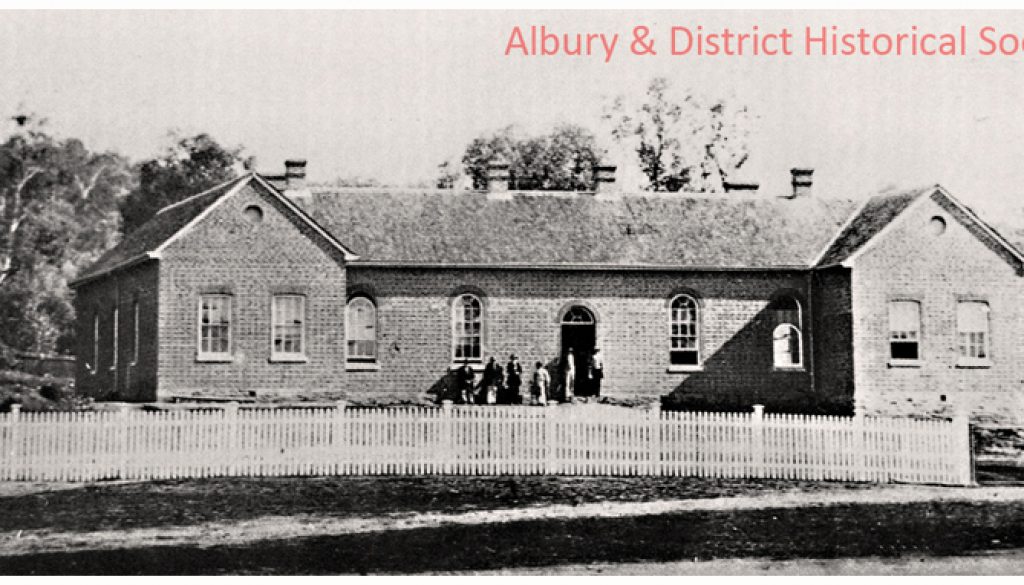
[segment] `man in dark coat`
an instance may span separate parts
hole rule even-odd
[[[521,376],[523,369],[515,354],[511,354],[509,361],[506,367],[506,382],[505,386],[506,390],[504,394],[503,400],[498,400],[503,404],[517,404],[521,402],[520,389],[522,382]]]
[[[458,371],[458,377],[462,400],[466,404],[474,404],[474,396],[475,374],[467,359]]]

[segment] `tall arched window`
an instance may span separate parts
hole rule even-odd
[[[463,294],[456,298],[453,304],[453,359],[458,362],[466,360],[478,362],[482,361],[482,340],[483,306],[479,298],[471,294]]]
[[[347,304],[346,324],[347,360],[351,362],[374,362],[377,358],[377,321],[376,308],[371,300],[363,296],[355,296]]]
[[[776,299],[772,305],[772,312],[774,323],[772,335],[773,345],[773,363],[776,368],[802,368],[802,313],[799,301],[792,297],[786,296]]]
[[[700,338],[699,309],[697,301],[689,295],[678,295],[670,302],[670,364],[678,366],[695,366],[700,364]]]

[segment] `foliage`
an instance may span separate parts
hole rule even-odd
[[[138,185],[123,202],[121,209],[123,234],[129,234],[151,218],[159,209],[206,190],[237,176],[248,166],[250,161],[243,157],[243,147],[224,147],[208,134],[203,133],[194,136],[182,137],[172,134],[173,143],[161,156],[143,161],[135,166],[134,170],[138,176]]]
[[[67,350],[70,346],[70,330],[74,315],[67,283],[81,269],[91,263],[116,242],[118,222],[117,201],[130,189],[133,179],[127,160],[114,152],[91,152],[77,139],[58,139],[47,132],[45,120],[19,115],[14,118],[16,125],[0,145],[0,341],[14,348],[40,353]]]
[[[691,92],[681,97],[672,94],[670,83],[664,78],[653,78],[647,87],[643,101],[638,104],[630,104],[624,96],[615,97],[607,106],[603,118],[612,124],[612,138],[636,152],[638,163],[648,182],[647,188],[654,191],[720,192],[729,176],[745,164],[749,156],[747,141],[752,115],[748,107],[732,104],[725,100],[702,101]]]
[[[0,412],[8,412],[11,404],[19,404],[25,412],[32,411],[78,410],[86,408],[91,404],[91,400],[77,395],[71,380],[61,378],[43,377],[23,372],[0,369]]]
[[[521,137],[515,127],[509,126],[486,136],[477,137],[466,147],[462,159],[466,175],[470,178],[474,189],[485,189],[488,165],[493,161],[502,160],[508,163],[511,187],[518,190],[588,190],[593,188],[592,166],[600,161],[601,155],[592,132],[576,125],[566,124],[557,127],[543,136]],[[441,183],[454,183],[450,168],[446,163],[441,166],[441,175],[438,180],[438,187],[447,188]]]

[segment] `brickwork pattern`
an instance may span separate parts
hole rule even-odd
[[[1019,417],[1024,411],[1021,365],[1024,361],[1021,334],[1024,315],[1020,307],[1024,286],[1014,267],[971,234],[957,219],[959,212],[940,199],[932,198],[910,209],[861,255],[853,265],[854,357],[858,406],[870,413],[909,415],[948,415],[961,407],[973,412],[976,419],[1005,419]],[[991,368],[958,368],[958,343],[956,333],[956,309],[958,299],[985,300],[990,305]],[[889,363],[888,326],[888,302],[902,298],[921,302],[921,367],[891,367]],[[935,235],[929,222],[934,217],[942,217],[947,225],[943,234]]]

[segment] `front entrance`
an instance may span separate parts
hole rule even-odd
[[[587,376],[587,368],[591,355],[596,343],[596,322],[592,312],[585,307],[577,305],[570,308],[562,318],[561,327],[561,342],[560,363],[564,363],[566,355],[571,351],[574,358],[576,376],[573,385],[573,393],[577,396],[593,396],[593,388]],[[564,384],[564,371],[560,366],[558,379],[556,386]]]

